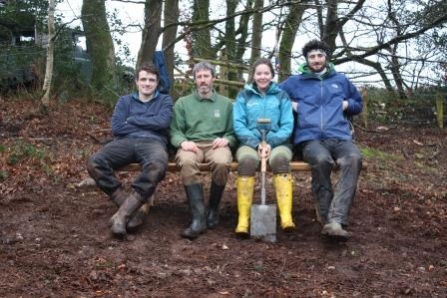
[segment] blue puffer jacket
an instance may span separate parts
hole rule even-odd
[[[287,93],[280,89],[276,83],[272,82],[264,96],[252,84],[246,85],[244,89],[237,95],[235,104],[233,110],[233,121],[235,133],[241,145],[246,145],[256,149],[261,141],[261,135],[258,129],[257,120],[261,118],[267,118],[271,120],[270,130],[265,138],[267,142],[272,148],[289,143],[293,128],[293,118],[291,102]]]
[[[138,99],[138,92],[120,97],[116,105],[112,118],[112,131],[116,138],[142,138],[153,139],[161,142],[166,145],[168,140],[168,129],[172,118],[173,108],[173,103],[172,98],[168,95],[156,92],[154,98],[148,102],[143,102]]]
[[[306,141],[313,140],[332,139],[351,140],[352,137],[350,124],[346,116],[351,116],[359,114],[362,110],[363,106],[363,100],[358,90],[349,80],[345,75],[335,71],[334,66],[330,64],[327,72],[320,77],[309,71],[307,64],[300,65],[301,74],[292,76],[287,79],[278,85],[288,93],[290,97],[293,101],[298,102],[298,112],[297,125],[294,134],[294,145]],[[347,110],[343,111],[343,100],[347,100],[348,104]]]

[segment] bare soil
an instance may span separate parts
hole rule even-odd
[[[354,235],[347,243],[331,243],[320,235],[321,228],[316,221],[308,171],[295,173],[293,217],[298,227],[293,233],[285,233],[278,229],[276,244],[251,239],[241,240],[233,232],[237,222],[236,194],[232,175],[221,205],[221,221],[217,229],[208,231],[195,241],[185,240],[178,235],[189,223],[190,217],[183,187],[178,173],[169,173],[157,189],[155,202],[143,227],[123,241],[113,238],[106,224],[117,208],[96,187],[78,185],[88,177],[85,166],[87,158],[109,138],[109,122],[112,109],[97,104],[74,101],[52,107],[48,116],[37,112],[37,101],[26,100],[16,101],[2,99],[0,105],[0,297],[376,297],[447,297],[447,130],[428,126],[380,126],[371,122],[367,129],[357,126],[356,134],[359,144],[364,150],[367,167],[361,175],[348,229]],[[119,173],[128,188],[136,173]],[[268,198],[275,199],[270,179],[268,179]],[[205,173],[202,178],[209,184],[209,176]]]

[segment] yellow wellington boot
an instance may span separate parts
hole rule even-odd
[[[238,236],[247,237],[249,234],[249,225],[250,215],[254,189],[255,177],[251,176],[238,176],[236,184],[237,188],[237,195],[238,217],[238,224],[235,232]]]
[[[293,182],[292,175],[289,173],[285,174],[276,174],[274,177],[274,183],[276,191],[277,203],[280,215],[281,223],[281,228],[285,231],[291,231],[295,229],[295,225],[293,221],[292,215],[293,195],[292,197],[293,189]]]

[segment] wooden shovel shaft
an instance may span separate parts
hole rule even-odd
[[[264,153],[267,145],[265,139],[265,131],[262,131],[262,139],[261,146],[262,150],[261,163],[261,204],[264,205],[266,204],[266,191],[265,180],[267,165],[267,161]]]

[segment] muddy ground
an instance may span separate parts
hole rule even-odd
[[[0,102],[0,163],[0,297],[376,297],[447,297],[447,129],[441,130],[431,125],[418,126],[369,124],[367,129],[359,124],[356,128],[357,139],[364,153],[367,167],[361,175],[348,229],[354,236],[346,243],[330,243],[319,234],[321,229],[315,218],[308,171],[295,173],[293,217],[298,226],[296,231],[286,234],[278,229],[276,243],[238,239],[234,234],[237,218],[234,173],[230,179],[221,206],[221,222],[216,230],[208,231],[195,241],[185,240],[178,235],[188,224],[190,218],[182,184],[177,173],[169,173],[158,188],[155,201],[144,226],[125,241],[113,239],[106,224],[116,208],[96,187],[78,186],[88,176],[85,165],[87,158],[109,138],[109,119],[113,109],[96,104],[75,101],[53,106],[47,117],[37,111],[37,101],[26,100],[18,101],[3,98]],[[119,173],[128,187],[135,173]],[[267,197],[274,198],[270,178]],[[208,174],[204,174],[204,181],[209,182]]]

